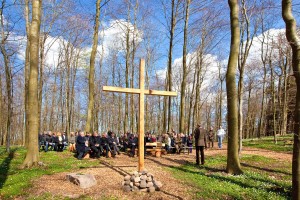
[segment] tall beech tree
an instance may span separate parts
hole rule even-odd
[[[91,118],[93,118],[94,98],[95,77],[95,59],[97,51],[98,41],[99,24],[100,12],[100,8],[101,0],[97,0],[96,5],[96,13],[94,29],[93,42],[92,50],[90,60],[89,79],[89,102],[88,107],[86,124],[85,131],[90,132],[94,131],[93,130],[92,122],[95,121]]]
[[[228,107],[228,113],[227,117],[228,125],[228,139],[227,162],[227,166],[226,171],[230,174],[242,174],[242,172],[239,160],[238,149],[238,111],[237,104],[238,106],[237,96],[237,92],[235,75],[237,70],[237,66],[239,51],[240,36],[239,19],[239,13],[238,0],[229,0],[228,2],[230,9],[230,16],[231,38],[230,53],[228,62],[228,66],[226,76],[227,103]]]
[[[39,40],[40,32],[41,12],[42,0],[32,0],[32,12],[30,28],[29,36],[30,42],[30,49],[29,47],[30,55],[30,67],[28,87],[28,111],[27,115],[28,124],[27,122],[28,127],[25,131],[31,131],[26,133],[26,136],[28,136],[28,143],[26,156],[21,168],[28,167],[35,165],[39,162],[38,135],[39,122],[38,109],[38,104],[35,102],[38,102],[38,77],[39,55]]]
[[[299,127],[300,119],[300,39],[297,33],[297,28],[296,21],[292,14],[292,0],[282,0],[282,16],[285,22],[286,26],[286,37],[292,49],[292,65],[293,71],[296,81],[297,88],[296,97],[295,118],[294,131],[294,143],[293,150],[292,171],[292,195],[293,199],[300,199],[300,181],[299,183],[300,177],[300,134]]]
[[[180,111],[180,115],[179,130],[182,134],[183,133],[186,131],[185,128],[185,97],[186,99],[185,93],[186,87],[187,69],[187,46],[188,30],[189,12],[190,0],[186,0],[185,5],[185,9],[184,28],[184,35],[183,54],[183,64],[182,69],[183,75],[182,73],[181,92]]]

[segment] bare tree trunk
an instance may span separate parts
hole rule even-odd
[[[174,36],[176,24],[176,19],[178,11],[178,2],[175,6],[175,0],[172,0],[171,2],[172,6],[171,17],[170,37],[169,44],[168,63],[168,70],[167,75],[168,81],[167,79],[168,90],[171,91],[172,91],[172,62],[173,48]],[[172,113],[171,115],[172,98],[170,97],[166,97],[164,98],[168,98],[168,109],[167,108],[166,111],[168,110],[168,114],[169,115],[165,114],[165,116],[168,116],[167,124],[167,130],[170,130],[172,125],[171,123]]]
[[[53,120],[55,106],[55,102],[57,91],[57,85],[58,65],[56,69],[55,68],[54,77],[55,75],[54,80],[54,84],[52,88],[51,89],[52,93],[51,98],[51,108],[49,116],[49,126],[48,130],[49,130],[53,131],[54,127],[54,118]]]
[[[244,46],[244,41],[240,41],[240,47],[238,65],[239,72],[238,91],[238,101],[239,105],[238,110],[238,119],[239,139],[239,154],[241,153],[242,149],[243,129],[243,102],[244,82],[244,71],[247,59],[249,54],[250,48],[252,45],[253,37],[255,34],[255,32],[251,38],[250,35],[250,19],[247,12],[247,8],[245,0],[242,0],[242,10],[241,31],[241,37],[243,40],[244,36],[244,35],[246,31],[246,42]],[[256,27],[255,26],[254,32],[256,31]]]
[[[129,65],[130,59],[130,31],[129,26],[127,26],[126,39],[126,58],[125,80],[125,84],[127,89],[129,86],[129,71],[130,63]],[[124,133],[125,133],[130,130],[127,130],[129,125],[128,124],[128,116],[129,108],[128,110],[129,97],[127,93],[125,95],[125,110],[124,123],[123,127],[124,129]],[[128,25],[130,21],[129,5],[128,8]]]
[[[269,59],[269,63],[271,74],[271,85],[272,101],[272,107],[273,129],[274,143],[277,144],[277,136],[276,138],[277,132],[276,115],[276,110],[275,93],[275,84],[274,75],[274,71],[272,67],[272,63],[271,59]]]
[[[96,5],[96,13],[94,29],[93,42],[92,50],[90,60],[89,79],[89,100],[87,117],[85,131],[90,133],[93,131],[93,127],[92,123],[94,120],[92,119],[93,117],[94,100],[95,72],[95,59],[97,51],[98,41],[99,24],[100,12],[100,6],[101,0],[97,0]]]
[[[227,166],[226,171],[230,174],[241,174],[243,173],[241,169],[240,164],[238,152],[238,126],[237,93],[235,77],[237,62],[238,62],[239,48],[240,39],[239,20],[239,15],[238,0],[229,0],[228,2],[230,7],[231,37],[230,56],[229,56],[227,73],[226,76],[227,102],[228,108],[228,139],[227,162]]]
[[[287,132],[287,120],[288,108],[287,104],[288,100],[287,90],[288,76],[287,74],[288,70],[288,60],[287,58],[283,66],[283,91],[282,114],[282,129],[281,127],[282,134],[280,135],[285,135]]]
[[[222,112],[223,98],[222,93],[223,95],[223,84],[225,77],[226,76],[222,76],[221,71],[221,65],[219,62],[218,70],[218,74],[220,82],[220,91],[218,95],[219,95],[219,99],[218,97],[219,103],[219,107],[217,108],[218,110],[218,115],[217,126],[216,124],[217,130],[221,125],[222,127]]]
[[[190,103],[189,107],[188,120],[188,134],[189,132],[189,131],[193,129],[193,127],[191,127],[191,122],[193,107],[193,101],[194,97],[193,99],[196,83],[196,79],[197,81],[196,77],[197,73],[196,70],[194,74],[194,79],[192,80],[194,80],[191,93],[190,96]]]
[[[44,56],[45,58],[44,50],[45,44],[47,37],[47,35],[46,34],[42,34],[41,36],[40,34],[40,43],[39,41],[40,47],[40,53],[39,51],[40,57],[40,61],[38,77],[38,110],[39,122],[39,126],[38,130],[40,133],[41,129],[41,116],[43,100],[43,95],[44,77]]]
[[[29,139],[26,156],[21,168],[28,167],[35,165],[39,162],[38,139],[38,106],[36,102],[38,101],[38,76],[39,54],[39,39],[41,16],[41,8],[42,0],[32,0],[32,20],[30,28],[30,73],[29,78],[28,113],[28,130],[30,130],[30,133],[27,133]]]
[[[295,119],[294,134],[293,158],[292,165],[292,195],[293,199],[300,199],[300,182],[299,184],[300,176],[300,147],[299,143],[300,139],[300,130],[299,132],[300,126],[299,127],[300,119],[300,43],[300,39],[297,33],[297,27],[295,19],[292,14],[292,0],[282,0],[282,15],[286,25],[286,35],[287,39],[291,46],[293,54],[292,57],[292,63],[294,75],[296,79],[297,90],[296,95]]]
[[[185,100],[186,86],[187,68],[187,63],[186,59],[187,55],[187,46],[188,28],[189,12],[190,0],[186,0],[185,15],[185,20],[184,18],[185,23],[184,28],[184,35],[183,54],[183,62],[182,73],[181,92],[180,111],[179,132],[184,133],[186,132],[185,127]]]
[[[3,56],[4,61],[5,73],[6,83],[7,103],[7,111],[6,130],[6,152],[10,153],[11,128],[12,120],[13,109],[12,104],[13,104],[12,83],[12,78],[10,62],[10,58],[7,52],[6,48],[6,44],[9,34],[5,34],[4,25],[4,21],[3,10],[5,6],[5,1],[2,1],[1,8],[0,7],[1,25],[1,42],[0,46],[1,52]]]

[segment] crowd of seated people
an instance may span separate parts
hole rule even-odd
[[[40,152],[42,150],[46,152],[50,150],[61,152],[68,146],[68,138],[66,134],[66,132],[60,133],[62,132],[54,132],[48,131],[41,134],[40,133],[38,138],[39,144],[39,148]]]
[[[102,154],[106,157],[109,157],[109,151],[114,158],[116,154],[120,154],[119,145],[119,141],[118,139],[113,132],[109,131],[108,133],[104,133],[100,135],[96,132],[94,132],[91,136],[90,132],[85,134],[82,130],[77,137],[76,139],[76,143],[77,157],[78,159],[82,159],[87,153],[90,153],[90,156],[94,158],[100,158]]]
[[[88,152],[92,158],[99,158],[102,156],[109,157],[109,152],[114,157],[122,151],[125,152],[129,152],[129,156],[134,157],[136,153],[136,149],[138,148],[138,138],[137,134],[133,134],[129,132],[121,134],[118,138],[114,132],[110,131],[106,133],[98,134],[98,132],[94,132],[93,134],[82,132],[84,131],[75,132],[71,132],[69,138],[67,137],[66,132],[53,132],[49,131],[39,135],[39,149],[46,152],[50,150],[56,151],[60,152],[69,147],[69,151],[76,153],[76,157],[81,160]],[[146,146],[146,143],[151,143],[160,142],[165,144],[164,146],[165,150],[169,153],[180,153],[183,148],[189,148],[191,154],[193,142],[191,135],[187,135],[180,133],[175,133],[175,131],[172,131],[162,135],[155,135],[154,133],[146,132],[144,139],[144,146]],[[145,149],[145,156],[146,154],[146,147]]]
[[[121,134],[119,141],[123,151],[126,152],[128,148],[129,150],[129,156],[133,157],[135,156],[135,152],[138,147],[138,138],[136,134],[133,134],[129,132],[125,133],[127,134]]]

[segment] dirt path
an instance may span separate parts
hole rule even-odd
[[[137,169],[138,158],[131,158],[126,155],[121,154],[115,158],[101,158],[98,165],[83,169],[73,172],[80,173],[90,173],[96,176],[97,181],[97,185],[88,189],[81,189],[77,186],[66,181],[65,178],[67,172],[50,175],[44,175],[33,183],[34,187],[30,189],[29,193],[33,196],[38,196],[44,193],[49,193],[51,199],[56,195],[72,198],[77,198],[82,195],[86,195],[93,199],[97,199],[113,197],[117,197],[117,199],[167,199],[194,199],[187,192],[190,187],[172,177],[171,173],[163,169],[165,166],[179,166],[187,162],[195,162],[195,151],[189,155],[185,154],[175,155],[165,155],[161,158],[147,156],[145,160],[145,167],[159,180],[164,184],[161,192],[147,193],[124,192],[121,188],[121,182],[124,176]],[[250,154],[254,154],[291,162],[292,158],[292,154],[278,153],[266,150],[250,148],[244,148],[243,155]],[[227,155],[226,147],[223,149],[209,149],[205,151],[205,156],[211,156],[219,154]],[[89,162],[88,160],[84,160],[81,162]]]

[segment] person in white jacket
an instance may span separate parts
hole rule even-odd
[[[221,125],[220,128],[217,132],[218,142],[218,146],[221,150],[222,146],[222,141],[225,135],[225,132],[223,128],[222,127]]]

